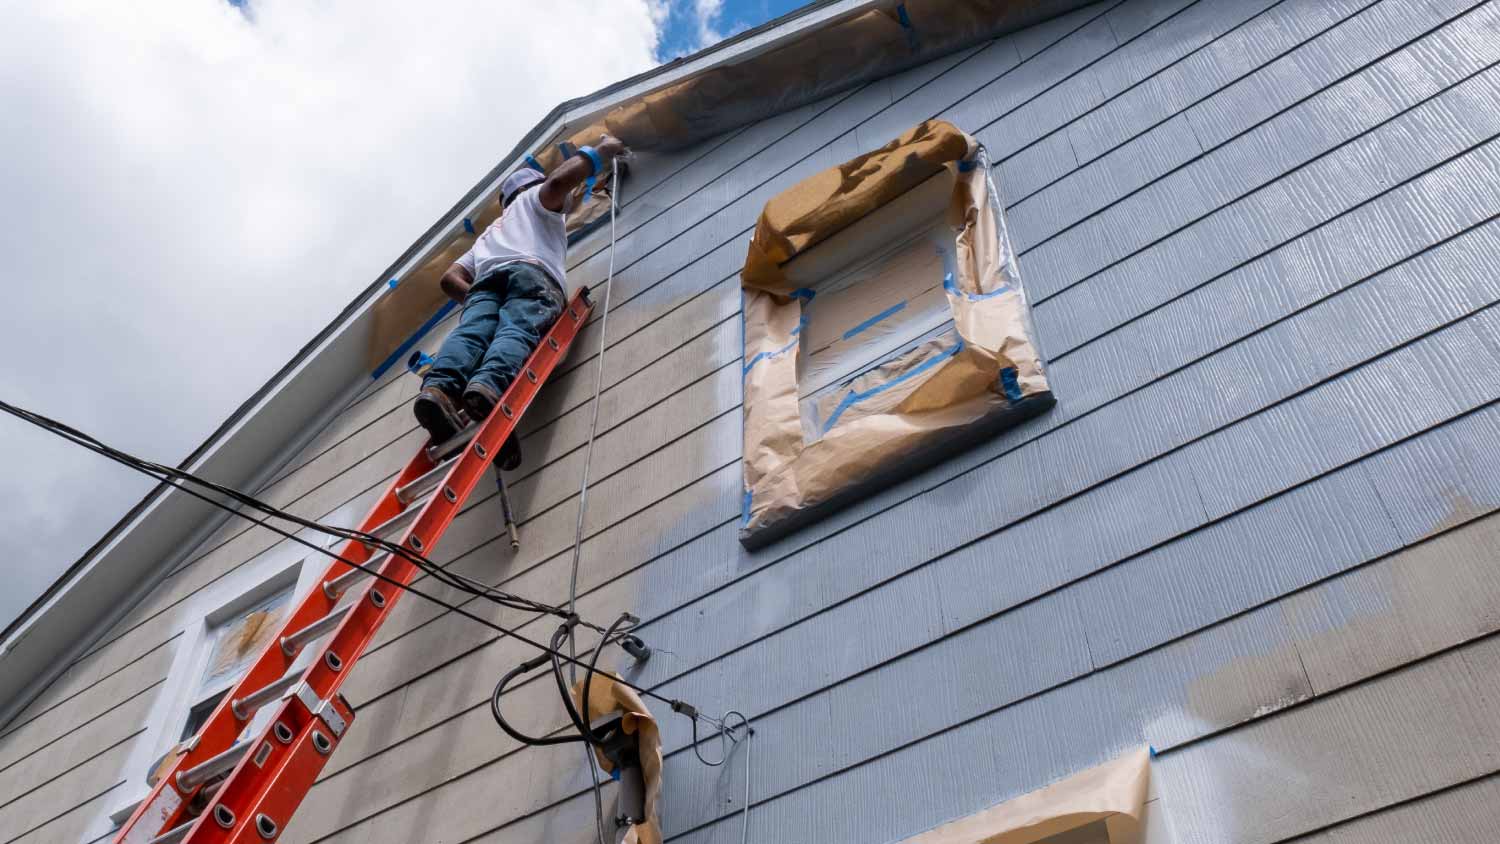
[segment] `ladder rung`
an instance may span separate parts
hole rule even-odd
[[[214,777],[232,770],[249,749],[254,741],[242,741],[223,752],[194,767],[181,772],[177,776],[177,785],[181,791],[191,791]]]
[[[319,585],[323,592],[301,596],[293,612],[296,622],[277,631],[277,643],[285,652],[262,651],[250,673],[228,694],[229,705],[216,708],[172,766],[116,835],[122,840],[154,844],[190,844],[198,838],[253,839],[275,840],[309,790],[355,714],[338,688],[367,649],[397,593],[374,581],[388,578],[393,589],[404,589],[424,567],[404,559],[434,545],[450,527],[460,488],[472,488],[502,448],[489,443],[517,435],[516,424],[557,369],[563,356],[576,341],[593,305],[585,287],[574,294],[566,317],[554,323],[491,420],[470,420],[462,414],[454,422],[463,426],[454,436],[440,443],[422,443],[400,474],[401,481],[387,483],[376,511],[391,518],[371,527],[374,517],[360,523],[364,534],[352,549],[369,560],[326,570]],[[318,692],[307,681],[308,671],[321,671],[317,662],[334,672],[329,688]],[[256,736],[245,736],[244,727],[263,719],[271,721]],[[343,625],[353,625],[344,634],[359,634],[347,642],[332,642]],[[489,422],[497,424],[482,446],[476,435]],[[278,806],[277,815],[259,813],[258,806]],[[302,740],[311,742],[314,753],[302,754]],[[202,807],[208,816],[186,817]],[[425,517],[428,504],[443,502]],[[463,480],[445,484],[450,473]],[[240,735],[226,750],[224,740]],[[274,675],[292,665],[292,674]],[[167,817],[178,825],[168,830]]]
[[[288,656],[295,654],[301,647],[336,627],[353,605],[346,605],[311,623],[296,632],[281,638],[281,647]]]
[[[179,844],[186,839],[187,834],[199,817],[195,816],[176,827],[163,833],[150,841],[148,844]],[[225,780],[218,780],[202,788],[195,799],[201,804],[211,801],[224,784]]]
[[[457,457],[451,457],[439,463],[426,473],[402,487],[398,488],[396,492],[396,498],[404,504],[408,504],[434,489],[451,468],[456,461]]]
[[[336,600],[347,590],[362,579],[370,575],[368,570],[377,570],[381,568],[390,556],[390,552],[383,551],[363,563],[364,568],[353,568],[341,575],[326,582],[323,587],[326,596],[332,600]]]
[[[241,720],[248,720],[252,714],[262,706],[274,700],[278,699],[299,680],[302,672],[299,670],[290,672],[279,679],[241,698],[234,699],[231,705],[235,715]]]
[[[148,844],[178,844],[184,840],[187,833],[197,819],[193,818],[180,825],[152,839]]]
[[[405,510],[373,528],[368,532],[382,539],[391,540],[392,536],[411,523],[423,509],[414,502],[405,509]]]
[[[428,447],[427,452],[428,459],[435,463],[440,461],[461,449],[472,439],[479,429],[479,425],[471,423],[453,437],[443,443]]]

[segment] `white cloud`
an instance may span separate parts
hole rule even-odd
[[[248,16],[222,0],[157,0],[144,4],[55,0],[11,5],[0,38],[0,252],[6,260],[0,316],[0,397],[64,419],[147,457],[174,463],[190,451],[478,179],[553,105],[650,67],[662,20],[659,0],[412,3],[405,0],[251,0]],[[6,623],[136,501],[147,487],[125,470],[6,418],[0,421],[0,497],[10,586],[0,598],[0,624]]]
[[[693,11],[698,33],[698,45],[700,49],[713,45],[724,38],[725,34],[719,31],[719,19],[722,15],[723,9],[723,0],[693,0]]]

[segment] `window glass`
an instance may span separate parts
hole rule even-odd
[[[210,649],[196,697],[222,690],[246,671],[268,641],[278,633],[290,607],[291,589],[287,588],[235,613],[223,622],[210,627]]]

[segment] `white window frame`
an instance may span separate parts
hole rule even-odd
[[[119,827],[151,792],[145,781],[148,766],[178,743],[191,708],[207,696],[196,694],[214,642],[213,629],[238,612],[290,586],[294,589],[289,603],[292,608],[319,582],[330,558],[299,545],[284,542],[224,576],[219,581],[191,596],[177,616],[179,627],[175,654],[165,682],[147,716],[144,733],[136,740],[122,771],[126,784],[125,795],[107,811],[110,828]]]

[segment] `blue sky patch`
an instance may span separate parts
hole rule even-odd
[[[740,32],[790,12],[805,4],[801,0],[663,0],[668,10],[655,57],[662,62],[667,62],[694,52]]]

